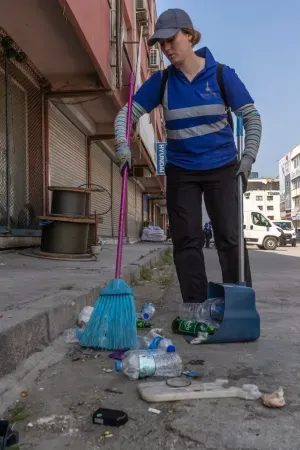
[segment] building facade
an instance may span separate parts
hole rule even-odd
[[[270,220],[277,220],[281,218],[280,211],[280,202],[279,179],[267,179],[251,178],[248,182],[247,190],[244,195],[244,210],[250,210],[259,211],[266,217]]]
[[[112,239],[117,238],[121,188],[121,177],[115,162],[114,139],[114,121],[119,109],[128,101],[128,88],[130,71],[136,72],[136,88],[150,76],[152,72],[163,67],[162,55],[158,47],[152,54],[146,45],[147,37],[153,32],[157,14],[154,0],[59,0],[47,1],[29,0],[22,2],[15,0],[4,0],[1,5],[0,48],[0,229],[2,236],[39,236],[38,216],[50,214],[51,206],[51,186],[88,187],[93,188],[89,208],[90,214],[101,218],[98,231],[99,238]],[[155,143],[165,141],[161,109],[146,116],[133,128],[131,145],[134,166],[143,169],[130,178],[128,184],[126,235],[130,242],[137,240],[141,233],[143,223],[148,221],[158,225],[165,225],[165,214],[160,214],[165,204],[165,179],[156,172]]]
[[[285,155],[279,162],[280,195],[280,200],[281,218],[284,219],[293,220],[296,227],[296,222],[300,221],[300,145],[297,145],[293,150]]]

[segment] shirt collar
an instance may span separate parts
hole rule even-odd
[[[195,52],[196,55],[202,57],[206,59],[205,68],[206,69],[207,69],[216,65],[217,64],[212,54],[208,48],[207,47],[203,47]]]
[[[205,58],[205,69],[204,67],[203,71],[206,71],[208,68],[216,66],[217,63],[216,62],[212,54],[208,48],[206,47],[204,47],[198,50],[194,53],[198,56]],[[181,71],[173,65],[168,66],[174,71],[180,73]]]

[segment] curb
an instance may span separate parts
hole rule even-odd
[[[0,378],[11,373],[17,369],[18,365],[34,353],[42,350],[52,342],[67,329],[73,326],[76,322],[79,313],[84,306],[93,304],[105,282],[83,293],[74,291],[66,295],[59,293],[39,299],[34,305],[30,305],[26,310],[16,310],[10,327],[0,333]],[[122,277],[128,284],[138,280],[140,276],[141,269],[149,267],[160,259],[166,252],[168,248],[162,249],[154,250],[143,257],[135,263],[125,266]]]

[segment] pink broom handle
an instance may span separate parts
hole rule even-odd
[[[121,200],[120,211],[119,226],[118,237],[117,254],[116,267],[115,278],[120,278],[121,274],[122,257],[123,245],[124,227],[125,223],[125,212],[127,192],[128,166],[127,163],[123,170],[122,179],[122,183]],[[128,104],[127,120],[126,129],[126,138],[129,147],[130,145],[131,124],[132,108],[134,87],[134,72],[130,72],[130,78],[129,97]]]

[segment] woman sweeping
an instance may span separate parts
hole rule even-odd
[[[171,64],[166,71],[157,71],[141,87],[134,96],[132,120],[137,121],[142,115],[163,104],[167,134],[167,206],[174,249],[174,259],[184,304],[185,318],[191,319],[197,309],[197,304],[204,302],[207,298],[207,279],[202,248],[202,196],[213,227],[215,243],[218,253],[224,283],[236,283],[238,279],[238,228],[237,177],[241,174],[245,187],[258,151],[261,135],[261,123],[260,116],[254,105],[254,101],[234,70],[216,62],[207,47],[194,52],[193,47],[200,42],[201,34],[194,29],[191,19],[186,12],[180,9],[168,9],[158,19],[154,34],[148,41],[149,46],[159,43],[163,52]],[[131,153],[126,143],[126,123],[127,105],[118,114],[115,125],[116,153],[121,172],[125,164],[131,165]],[[238,163],[232,125],[232,119],[229,108],[237,114],[242,112],[245,131],[245,151],[242,160]],[[245,249],[245,279],[248,286],[252,285],[248,253]]]

